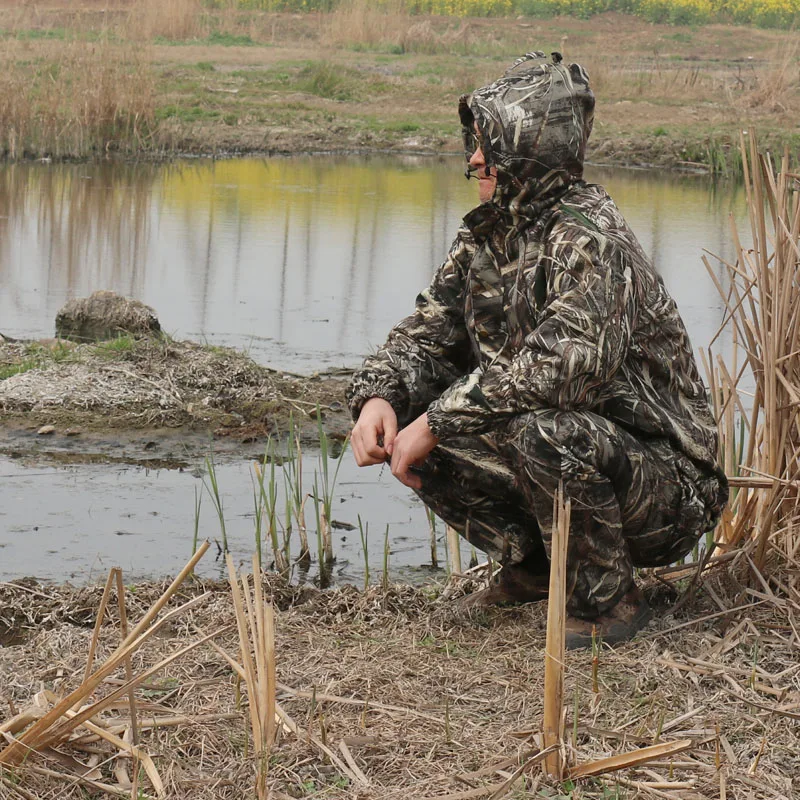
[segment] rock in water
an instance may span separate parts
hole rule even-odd
[[[79,298],[68,301],[56,315],[56,337],[81,342],[110,340],[126,334],[138,337],[144,337],[160,331],[161,327],[153,309],[136,300],[128,299],[109,291],[97,291],[87,298]]]

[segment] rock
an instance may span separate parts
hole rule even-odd
[[[56,429],[54,425],[44,425],[37,431],[38,435],[50,435],[54,433]]]
[[[79,342],[98,341],[113,339],[125,334],[142,337],[159,332],[161,327],[153,309],[136,300],[128,299],[109,291],[96,291],[88,298],[79,298],[68,301],[56,315],[56,337]]]

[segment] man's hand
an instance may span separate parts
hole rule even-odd
[[[390,452],[392,457],[391,464],[391,472],[399,481],[413,489],[419,489],[423,486],[420,477],[409,471],[409,466],[421,464],[432,450],[438,443],[438,439],[432,434],[427,421],[427,414],[423,414],[399,433],[394,440],[393,446]]]
[[[396,438],[398,425],[396,415],[390,403],[381,398],[374,397],[368,400],[363,406],[357,422],[351,433],[351,446],[357,463],[359,467],[367,466],[382,463],[392,454],[392,448]]]

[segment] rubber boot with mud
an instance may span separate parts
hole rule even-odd
[[[529,564],[511,564],[504,566],[497,577],[490,586],[467,595],[457,601],[459,607],[463,609],[471,609],[520,604],[540,601],[548,598],[549,578],[546,573],[531,571]]]
[[[593,627],[596,633],[596,638],[604,643],[613,645],[630,640],[647,624],[651,617],[651,610],[640,589],[634,585],[623,597],[618,604],[605,613],[594,619],[583,619],[567,615],[565,647],[569,650],[591,647]]]

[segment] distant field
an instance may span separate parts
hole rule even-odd
[[[172,153],[289,152],[328,150],[399,150],[436,153],[458,151],[457,95],[497,77],[513,58],[530,49],[559,50],[588,69],[599,104],[590,157],[603,163],[701,166],[720,172],[736,168],[736,141],[740,129],[754,127],[773,148],[800,146],[800,75],[797,34],[778,30],[716,24],[685,26],[651,23],[631,15],[606,12],[587,20],[573,17],[462,17],[410,14],[400,3],[377,5],[361,0],[344,0],[333,12],[295,13],[225,7],[212,9],[195,0],[148,0],[71,3],[54,0],[45,8],[0,1],[0,149],[9,157],[83,157],[117,151],[135,156]]]

